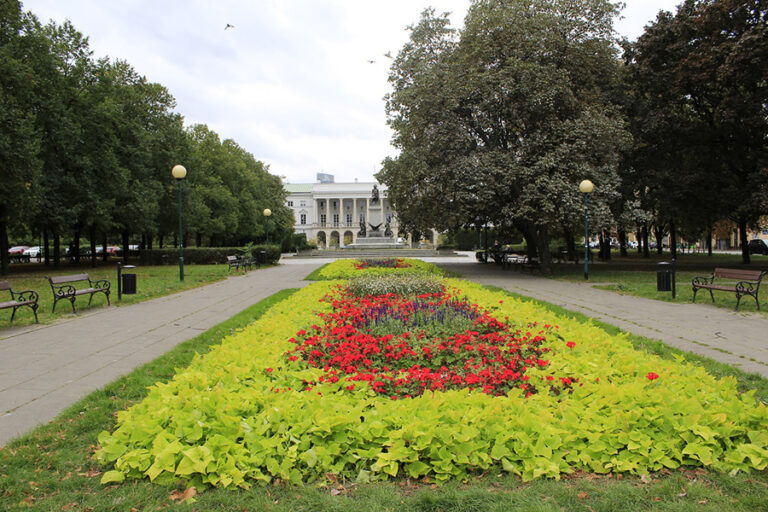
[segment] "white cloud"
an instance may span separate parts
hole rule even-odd
[[[407,26],[418,22],[421,11],[431,3],[438,12],[451,11],[453,26],[461,26],[470,0],[364,0],[221,0],[214,2],[203,0],[120,0],[25,0],[23,6],[45,21],[52,19],[61,24],[68,17],[77,29],[88,37],[96,55],[124,59],[150,80],[165,85],[177,100],[177,109],[189,123],[205,123],[223,138],[231,138],[269,165],[273,174],[286,175],[292,183],[314,181],[316,171],[336,174],[337,181],[370,180],[385,156],[395,154],[389,143],[392,134],[385,123],[383,96],[390,90],[387,81],[389,61],[384,55],[388,51],[394,55],[408,39]],[[617,24],[618,31],[634,40],[660,8],[673,9],[677,2],[666,0],[629,0],[624,19]],[[226,23],[236,27],[225,31]]]

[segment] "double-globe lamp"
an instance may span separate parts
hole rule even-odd
[[[584,195],[585,226],[584,245],[584,276],[585,280],[588,280],[588,258],[589,254],[588,221],[588,196],[594,189],[594,185],[590,180],[586,179],[579,184],[579,189]]]
[[[179,222],[179,241],[178,245],[179,249],[179,269],[180,281],[184,281],[183,250],[182,216],[182,182],[188,172],[183,165],[175,165],[172,169],[172,176],[176,179],[178,186],[178,200]]]

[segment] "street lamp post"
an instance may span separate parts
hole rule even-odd
[[[172,169],[172,176],[176,179],[178,186],[178,200],[179,222],[179,271],[180,281],[184,281],[183,250],[182,212],[182,182],[187,173],[186,169],[181,165],[175,165]]]
[[[579,189],[584,195],[585,226],[584,245],[584,276],[585,280],[588,280],[588,258],[589,254],[588,252],[589,248],[588,231],[588,196],[593,191],[594,187],[593,183],[589,180],[583,180],[579,185]]]
[[[266,243],[268,246],[269,242],[269,218],[272,214],[271,209],[267,208],[263,210],[263,215],[265,216],[266,222]]]

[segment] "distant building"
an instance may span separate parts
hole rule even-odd
[[[407,234],[399,232],[399,227],[396,215],[387,198],[386,186],[373,182],[337,183],[333,182],[333,176],[318,172],[318,180],[323,176],[330,176],[331,182],[320,181],[313,184],[285,184],[287,206],[293,211],[295,219],[295,233],[305,233],[308,240],[315,240],[319,247],[344,247],[358,241],[358,234],[361,228],[361,222],[367,224],[371,218],[369,214],[373,187],[377,184],[381,205],[380,210],[385,219],[389,218],[393,239],[408,239]],[[436,242],[436,233],[428,234],[430,243]]]

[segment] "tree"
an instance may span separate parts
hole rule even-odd
[[[679,6],[676,15],[662,12],[626,54],[635,98],[632,114],[632,130],[637,141],[632,162],[639,174],[638,187],[646,187],[657,211],[658,223],[673,223],[678,220],[690,231],[711,231],[713,224],[724,217],[731,217],[740,226],[743,262],[749,263],[745,229],[767,211],[768,195],[768,175],[765,171],[768,124],[765,107],[768,102],[768,7],[756,0],[688,0]]]
[[[8,270],[8,224],[25,222],[34,191],[39,179],[41,167],[38,155],[40,140],[34,112],[34,98],[37,88],[35,81],[36,72],[32,65],[43,50],[38,39],[30,32],[34,21],[30,16],[22,13],[20,2],[13,0],[0,3],[0,133],[0,176],[0,273],[6,274]]]
[[[630,140],[620,113],[609,101],[609,92],[618,86],[618,63],[611,24],[618,8],[606,0],[541,0],[502,2],[491,0],[475,0],[471,6],[457,43],[444,15],[436,18],[433,11],[427,10],[393,65],[390,81],[395,89],[387,97],[388,120],[395,132],[394,143],[401,151],[397,158],[386,160],[378,179],[389,186],[389,193],[404,225],[430,224],[441,229],[491,223],[498,226],[513,224],[524,236],[546,270],[550,266],[549,241],[551,234],[579,224],[584,214],[578,182],[589,177],[597,186],[590,200],[590,217],[601,227],[612,222],[609,204],[617,198],[619,152]]]

